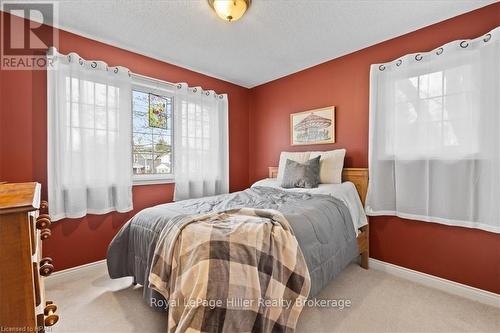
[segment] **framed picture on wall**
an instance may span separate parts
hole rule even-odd
[[[335,107],[333,106],[290,114],[290,123],[291,145],[301,145],[326,144],[335,143]]]

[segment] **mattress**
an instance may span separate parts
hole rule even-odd
[[[258,181],[253,184],[252,187],[257,187],[262,186],[275,188],[286,191],[295,192],[330,195],[342,201],[348,207],[352,219],[356,234],[359,234],[359,228],[368,224],[368,221],[358,193],[356,188],[352,182],[344,182],[340,184],[321,184],[316,188],[281,188],[279,181],[275,178],[267,178]]]

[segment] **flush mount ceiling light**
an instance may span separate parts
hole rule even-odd
[[[225,20],[230,22],[235,21],[241,18],[249,7],[251,3],[251,0],[208,0],[209,5],[211,6],[219,17]]]

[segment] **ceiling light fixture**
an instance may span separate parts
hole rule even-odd
[[[230,22],[235,21],[241,18],[249,7],[251,3],[251,0],[208,0],[209,5],[211,6],[219,17],[225,20]]]

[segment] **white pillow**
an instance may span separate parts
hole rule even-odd
[[[300,163],[303,163],[309,160],[310,152],[281,152],[280,157],[278,169],[277,179],[281,184],[282,178],[283,180],[284,171],[287,159]]]
[[[310,152],[309,160],[320,156],[320,183],[325,184],[340,184],[342,181],[342,173],[346,151],[345,149],[338,149],[336,150],[320,152]]]

